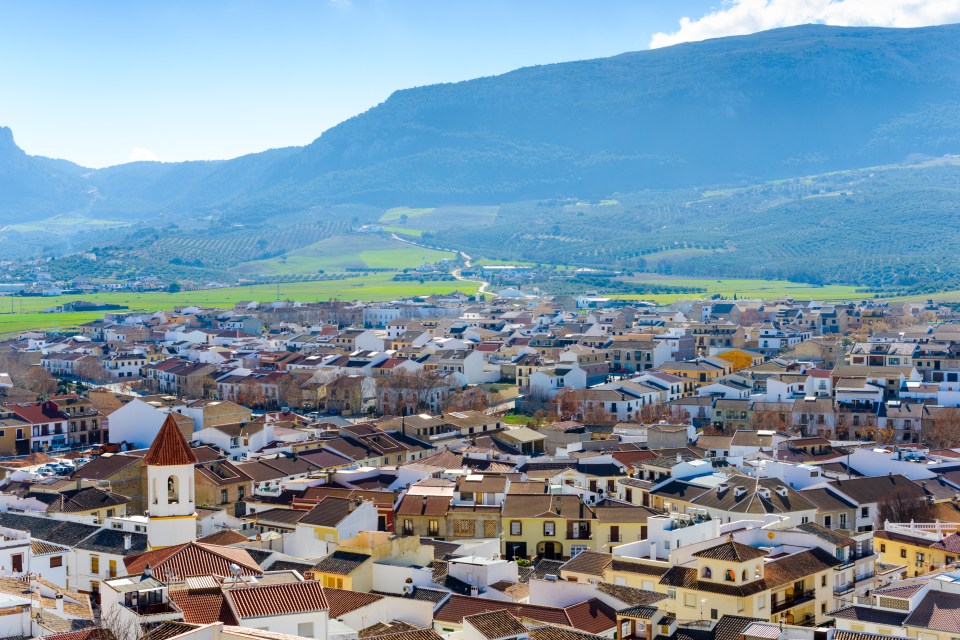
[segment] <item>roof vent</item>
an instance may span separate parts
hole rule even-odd
[[[745,494],[747,490],[743,487],[739,486],[734,489],[734,493],[735,497],[739,497]]]
[[[783,497],[787,497],[788,493],[788,491],[787,487],[783,486],[778,486],[776,490],[777,494]]]
[[[723,493],[729,489],[729,484],[725,482],[718,485],[717,486],[717,494],[719,495]]]
[[[767,488],[760,488],[757,493],[762,497],[766,499],[769,499],[771,494],[770,490]]]

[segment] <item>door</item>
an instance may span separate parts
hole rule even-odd
[[[11,559],[12,568],[12,572],[18,574],[23,572],[23,554],[12,554]]]

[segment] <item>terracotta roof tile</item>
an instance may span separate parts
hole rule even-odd
[[[173,414],[168,415],[144,458],[144,463],[148,465],[160,466],[191,465],[198,463],[198,459],[178,426]]]
[[[329,616],[332,618],[338,618],[345,614],[383,599],[383,596],[372,593],[358,592],[349,590],[330,588],[324,587],[323,593],[329,608]]]
[[[261,575],[261,569],[245,549],[192,542],[184,544],[168,547],[125,558],[124,563],[128,573],[132,575],[140,575],[149,563],[157,580],[170,581],[189,577],[214,575],[223,576],[231,576],[230,565],[234,563],[240,567],[242,575]]]
[[[222,592],[218,589],[214,592],[205,592],[195,593],[188,590],[173,590],[169,592],[171,601],[183,612],[185,622],[196,624],[208,624],[216,622],[233,625],[238,624]]]
[[[241,619],[284,615],[325,610],[328,606],[322,583],[314,581],[248,587],[241,589],[233,589],[226,592],[235,610]]]
[[[463,617],[464,624],[468,623],[487,640],[495,640],[525,634],[527,629],[519,620],[506,610],[500,610],[480,613]]]

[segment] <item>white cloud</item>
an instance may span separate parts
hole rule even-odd
[[[128,159],[130,162],[145,161],[159,161],[159,158],[151,151],[147,149],[138,147],[135,147],[130,151]]]
[[[775,28],[812,23],[818,23],[842,26],[914,27],[960,22],[960,2],[956,0],[726,0],[722,8],[695,19],[684,17],[679,20],[679,30],[671,33],[656,32],[651,39],[650,48],[657,48],[684,42],[734,35],[742,35]]]

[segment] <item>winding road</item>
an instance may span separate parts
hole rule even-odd
[[[485,294],[489,286],[489,282],[478,278],[467,278],[462,276],[462,268],[471,268],[471,256],[462,251],[448,248],[427,245],[415,242],[401,237],[395,233],[391,233],[391,237],[395,240],[419,247],[429,249],[455,253],[459,254],[462,258],[463,262],[463,267],[459,267],[451,271],[451,275],[457,280],[464,281],[476,282],[480,284],[477,294]]]

